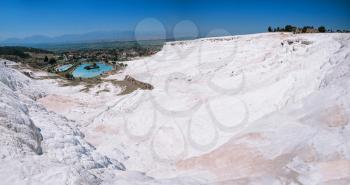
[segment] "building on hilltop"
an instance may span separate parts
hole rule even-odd
[[[313,28],[307,28],[305,32],[306,33],[318,33],[319,31],[317,29]]]

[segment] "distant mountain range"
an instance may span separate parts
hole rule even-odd
[[[100,42],[123,41],[131,41],[135,40],[134,31],[98,31],[96,32],[92,32],[81,34],[69,34],[53,37],[38,35],[33,36],[24,38],[10,38],[0,41],[0,45],[5,45],[12,46],[16,45],[21,46],[31,46],[39,44],[56,44],[79,43],[87,43]],[[137,35],[137,38],[143,40],[148,40],[165,39],[160,37],[157,33],[146,32],[141,35]]]

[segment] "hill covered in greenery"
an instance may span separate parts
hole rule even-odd
[[[22,58],[29,58],[32,56],[28,53],[34,53],[39,54],[37,53],[47,54],[51,54],[52,52],[46,50],[34,48],[29,47],[13,46],[2,46],[4,47],[0,47],[0,56],[6,55],[10,55],[15,56]]]

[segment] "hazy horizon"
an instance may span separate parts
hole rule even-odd
[[[174,0],[167,1],[151,0],[116,1],[108,0],[104,1],[90,0],[86,1],[78,0],[71,1],[65,0],[53,0],[49,1],[37,0],[5,0],[0,2],[0,41],[12,38],[21,39],[35,36],[58,37],[65,35],[77,35],[98,32],[125,31],[134,32],[135,36],[149,32],[160,38],[193,37],[203,37],[213,35],[228,34],[232,35],[265,32],[268,26],[284,26],[288,24],[299,26],[325,26],[332,29],[350,29],[350,2],[342,0],[325,0],[319,1],[311,0],[306,2],[300,1],[259,1],[255,0],[230,2],[223,0],[211,1],[207,0],[203,1],[190,0],[192,1]]]

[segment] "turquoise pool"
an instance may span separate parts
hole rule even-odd
[[[62,72],[66,71],[74,65],[70,64],[65,64],[67,65],[63,65],[57,68],[58,71],[61,72]]]
[[[113,69],[113,67],[104,63],[96,63],[99,67],[100,68],[92,69],[89,70],[84,68],[87,66],[93,65],[90,63],[84,63],[86,64],[82,64],[75,69],[72,74],[74,77],[89,78],[95,77],[100,75],[108,71],[114,70]]]

